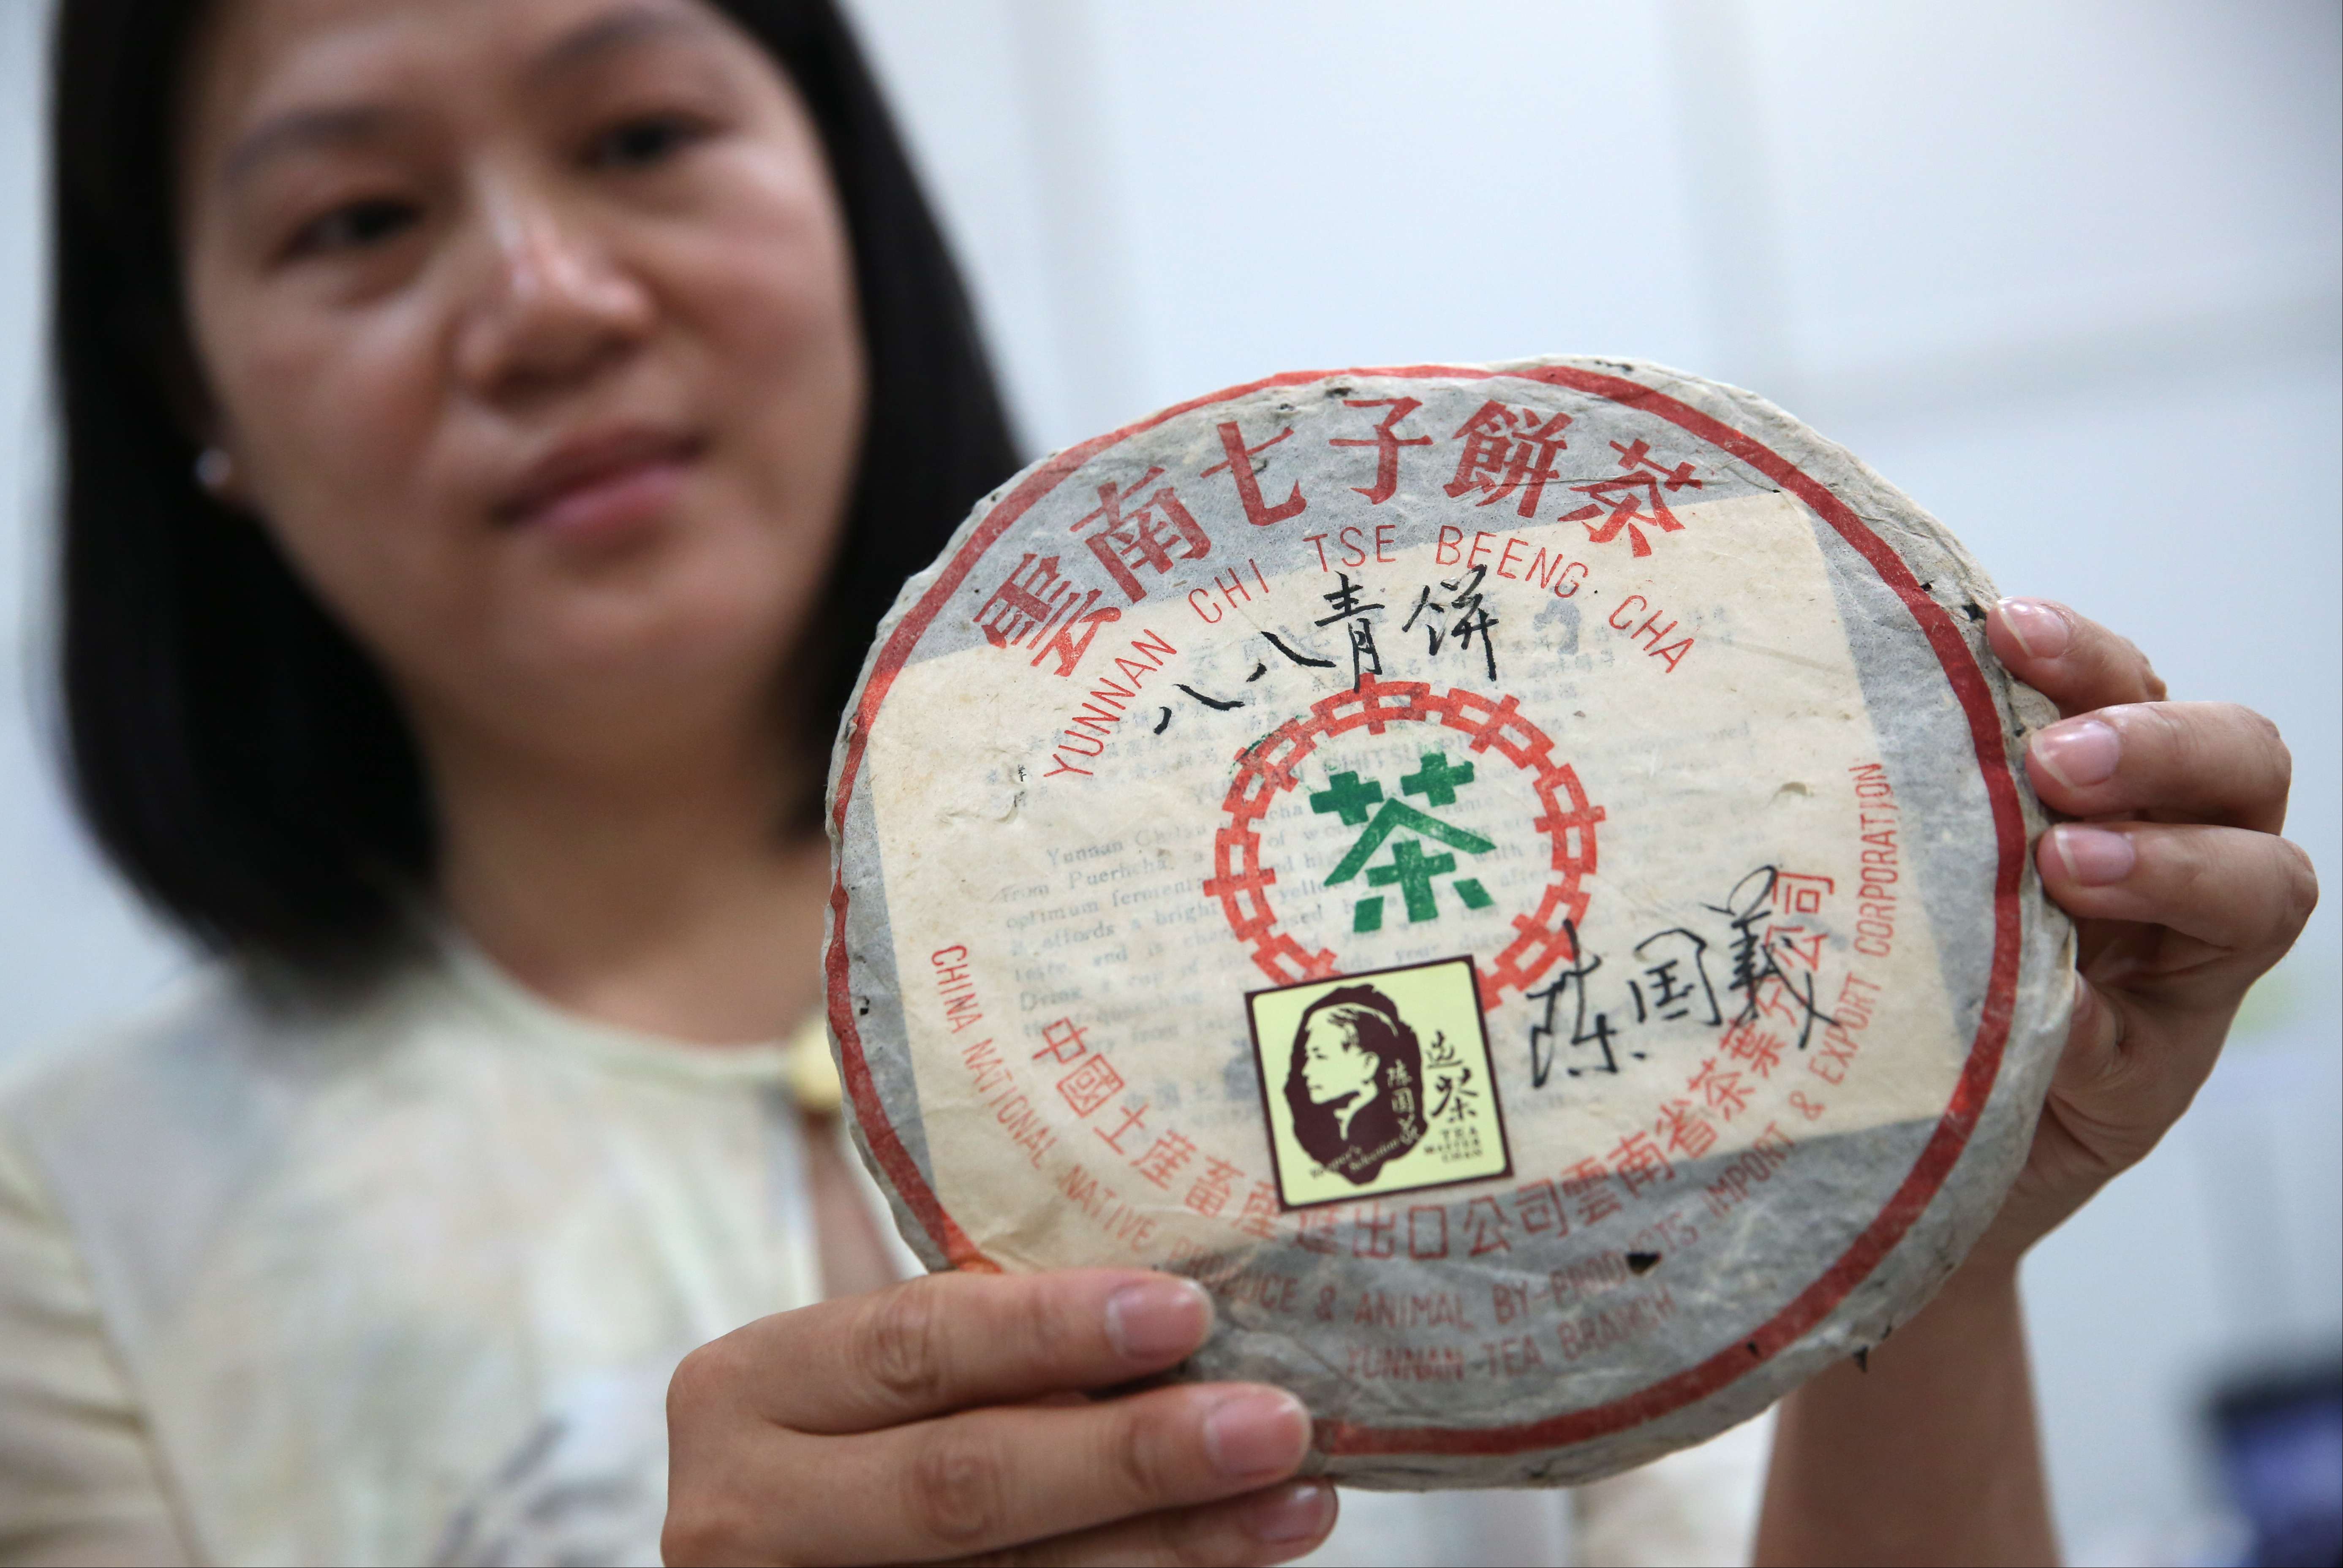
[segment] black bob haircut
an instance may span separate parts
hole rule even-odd
[[[52,57],[54,348],[62,410],[61,668],[71,782],[81,813],[115,864],[145,896],[214,952],[318,973],[363,968],[399,942],[411,902],[435,883],[435,816],[416,741],[376,666],[292,572],[264,530],[212,501],[193,478],[204,400],[180,297],[172,147],[179,72],[205,0],[62,0]],[[861,457],[822,608],[805,748],[824,758],[874,628],[906,578],[929,564],[965,511],[1017,467],[1014,441],[959,276],[875,84],[833,0],[714,0],[779,63],[817,125],[852,246],[870,388]],[[809,826],[819,801],[796,803]]]

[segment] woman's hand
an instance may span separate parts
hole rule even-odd
[[[2053,699],[2063,718],[2032,738],[2026,766],[2035,789],[2052,810],[2083,820],[2055,826],[2038,843],[2036,860],[2048,894],[2077,920],[2079,976],[2073,1022],[2026,1165],[1973,1261],[2009,1265],[2121,1171],[2141,1160],[2177,1119],[2210,1072],[2242,995],[2294,943],[2318,899],[2317,879],[2306,853],[2283,838],[2291,756],[2268,720],[2236,704],[2166,702],[2166,687],[2137,647],[2065,607],[2041,600],[2007,599],[1989,615],[1991,645],[2011,673]]]
[[[2243,992],[2292,945],[2317,899],[2316,880],[2304,853],[2280,837],[2290,773],[2289,755],[2268,720],[2236,705],[2175,703],[2137,648],[2061,606],[2013,598],[1990,613],[1988,634],[2006,667],[2056,702],[2063,719],[2033,737],[2026,766],[2036,791],[2054,810],[2077,819],[2043,835],[2036,857],[2047,893],[2078,921],[2078,977],[2073,1022],[2024,1168],[1986,1235],[1931,1303],[1864,1359],[1831,1367],[1783,1402],[1755,1552],[1759,1563],[2047,1563],[2057,1557],[2040,1459],[2016,1272],[2021,1255],[2119,1171],[2140,1160],[2177,1119],[2210,1071]]]
[[[873,1563],[966,1559],[1038,1563],[1268,1563],[1303,1554],[1322,1540],[1336,1514],[1331,1485],[1291,1480],[1309,1444],[1308,1414],[1291,1394],[1254,1384],[1177,1385],[1093,1402],[1078,1397],[1169,1369],[1202,1343],[1212,1319],[1206,1292],[1173,1276],[1129,1271],[1082,1271],[1022,1276],[939,1275],[757,1321],[694,1352],[678,1369],[669,1393],[671,1493],[661,1550],[669,1563]]]

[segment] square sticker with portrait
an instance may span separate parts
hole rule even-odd
[[[1249,993],[1247,1002],[1280,1195],[1288,1210],[1503,1177],[1512,1170],[1471,959],[1459,957]]]

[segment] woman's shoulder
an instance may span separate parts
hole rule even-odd
[[[116,1231],[165,1199],[217,1187],[219,1170],[252,1143],[250,1125],[264,1109],[250,1091],[251,1069],[270,1021],[241,978],[223,968],[208,968],[186,976],[135,1015],[33,1050],[0,1076],[0,1166],[40,1185],[50,1211],[71,1230],[84,1234]]]
[[[407,982],[387,982],[362,994],[327,995],[267,980],[221,963],[196,970],[134,1016],[32,1053],[0,1074],[0,1143],[15,1169],[36,1175],[51,1205],[87,1253],[164,1261],[179,1249],[173,1238],[199,1237],[255,1175],[275,1161],[322,1090],[373,1067],[412,1030],[417,1005]]]
[[[96,1125],[116,1130],[106,1141],[136,1148],[156,1148],[147,1141],[174,1128],[183,1130],[247,1098],[250,1079],[280,1072],[298,1058],[283,1049],[290,1033],[315,1033],[321,1020],[275,999],[251,978],[223,963],[196,968],[131,1015],[31,1050],[0,1073],[0,1136],[39,1148],[71,1144]]]
[[[289,1093],[328,1081],[374,1059],[435,1013],[436,976],[420,961],[387,969],[364,982],[327,986],[216,960],[197,966],[133,1014],[32,1050],[0,1071],[0,1135],[24,1125],[57,1126],[94,1117],[111,1121],[143,1109],[162,1111],[176,1124],[227,1110],[226,1100],[246,1101],[256,1090]]]
[[[144,1412],[107,1332],[88,1266],[48,1181],[13,1138],[0,1133],[0,1563],[53,1561],[61,1553],[85,1561],[194,1562],[160,1482]],[[58,1064],[44,1060],[35,1070],[13,1072],[8,1089],[39,1086]]]
[[[19,1142],[51,1142],[44,1134],[81,1121],[107,1102],[125,1098],[136,1101],[172,1096],[173,1081],[186,1077],[191,1069],[216,1070],[236,1052],[232,1043],[250,1031],[253,1021],[243,985],[232,970],[207,965],[180,978],[136,1011],[93,1028],[33,1046],[0,1071],[0,1135]]]

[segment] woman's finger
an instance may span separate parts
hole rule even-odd
[[[1255,1384],[1175,1386],[1075,1408],[1001,1407],[976,1410],[889,1430],[823,1440],[826,1497],[790,1519],[791,1550],[809,1561],[830,1563],[932,1561],[977,1554],[1253,1492],[1290,1477],[1307,1452],[1311,1426],[1305,1409],[1289,1393]],[[775,1476],[776,1492],[788,1488],[789,1477]]]
[[[2060,721],[2036,733],[2028,747],[2028,775],[2043,799],[2057,810],[2078,818],[2132,812],[2170,813],[2274,834],[2283,827],[2291,772],[2291,755],[2272,723],[2253,710],[2234,704],[2160,702],[2116,705]]]
[[[2191,983],[2205,975],[2237,991],[2285,952],[2298,934],[2318,900],[2317,879],[2308,858],[2298,847],[2275,835],[2235,828],[2133,821],[2056,826],[2044,835],[2036,857],[2046,892],[2076,917],[2162,926],[2203,946],[2180,959],[2160,953],[2153,968],[2134,975],[2094,976],[2094,980],[2142,990],[2156,981]]]
[[[1097,1270],[1019,1275],[939,1274],[759,1321],[692,1353],[677,1378],[730,1379],[750,1409],[766,1420],[800,1432],[824,1433],[868,1432],[980,1404],[1021,1402],[1055,1392],[1111,1387],[1173,1366],[1202,1342],[1213,1319],[1210,1296],[1191,1281],[1148,1271]]]
[[[2063,605],[2042,599],[2011,598],[2002,600],[1987,613],[1987,633],[1995,651],[2009,672],[2048,697],[2066,717],[2115,704],[2161,701],[2167,694],[2165,686],[2137,646]]]
[[[1282,1563],[1315,1549],[1333,1525],[1338,1507],[1332,1485],[1316,1481],[1294,1483],[1225,1502],[1149,1515],[1040,1542],[974,1561],[1032,1565],[1036,1568],[1089,1568],[1092,1565],[1230,1565]]]

